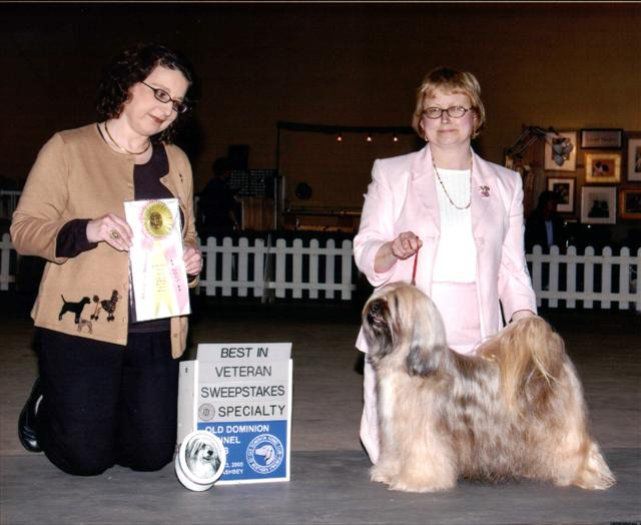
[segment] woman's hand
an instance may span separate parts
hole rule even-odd
[[[128,251],[132,244],[132,239],[133,233],[130,227],[125,220],[113,213],[110,213],[101,217],[88,222],[86,228],[86,235],[89,242],[94,243],[105,242],[118,251]]]
[[[380,273],[388,270],[399,260],[407,259],[416,253],[422,247],[422,240],[412,232],[408,231],[400,234],[392,241],[386,243],[381,246],[376,255],[374,263],[374,270]]]
[[[392,255],[398,259],[404,260],[415,254],[422,246],[422,240],[412,232],[408,231],[400,234],[392,241],[391,248]]]
[[[199,275],[202,269],[203,262],[202,257],[200,250],[191,245],[184,245],[183,250],[184,253],[183,258],[187,274],[194,276]]]

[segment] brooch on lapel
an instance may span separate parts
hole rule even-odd
[[[490,187],[486,185],[484,185],[479,187],[481,193],[483,197],[489,197],[490,193]]]

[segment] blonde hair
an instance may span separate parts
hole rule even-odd
[[[425,108],[423,106],[425,98],[431,97],[437,89],[454,93],[461,93],[467,95],[471,103],[472,108],[477,116],[477,124],[474,130],[472,138],[476,137],[485,124],[485,109],[482,101],[480,97],[481,91],[480,84],[474,75],[469,72],[464,72],[445,67],[439,67],[432,70],[426,75],[417,91],[415,111],[412,120],[412,126],[421,138],[425,138],[424,133],[420,125],[420,121]]]

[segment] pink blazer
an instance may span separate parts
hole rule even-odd
[[[471,200],[472,227],[477,251],[477,268],[476,279],[482,338],[493,336],[503,325],[500,307],[508,321],[516,311],[525,309],[536,312],[536,301],[525,259],[524,248],[523,198],[522,181],[518,173],[486,161],[473,152]],[[375,161],[370,184],[365,199],[359,231],[354,240],[354,254],[357,267],[363,272],[374,287],[397,281],[411,282],[414,258],[398,261],[385,273],[374,272],[374,259],[379,248],[402,232],[411,230],[423,240],[423,246],[419,252],[416,279],[416,286],[429,295],[431,290],[432,276],[440,232],[440,220],[436,192],[436,180],[432,164],[430,148],[426,146],[422,150],[409,154]],[[361,330],[356,343],[357,348],[366,352],[367,346]]]

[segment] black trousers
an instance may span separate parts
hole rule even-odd
[[[97,475],[116,464],[143,471],[159,470],[173,459],[176,442],[178,374],[178,361],[172,358],[169,332],[129,334],[127,347],[37,328],[36,338],[43,395],[43,400],[38,410],[37,423],[38,442],[51,462],[65,472],[77,475]]]

